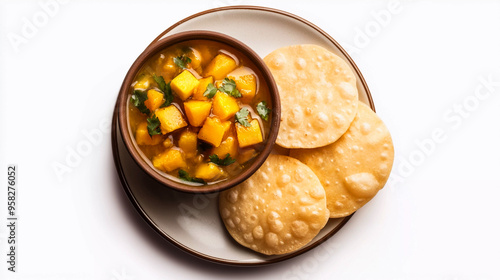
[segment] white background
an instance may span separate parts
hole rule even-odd
[[[74,1],[68,3],[41,1],[0,1],[0,187],[0,279],[7,279],[319,279],[499,279],[500,249],[500,80],[500,1],[333,1],[328,3],[316,1]],[[177,249],[153,232],[135,211],[122,189],[113,164],[109,125],[117,92],[128,68],[146,45],[165,29],[182,18],[206,9],[235,4],[248,4],[274,7],[296,14],[318,25],[347,49],[361,70],[371,90],[377,111],[392,133],[396,151],[396,157],[390,183],[349,221],[347,225],[324,245],[332,250],[313,251],[279,264],[256,268],[225,267],[200,260]],[[18,164],[18,273],[7,272],[6,170],[9,163]],[[80,160],[59,176],[52,166],[58,163],[65,164],[68,156],[84,142],[91,131],[103,135]],[[47,3],[58,3],[47,11]],[[485,87],[483,80],[490,80],[489,87]]]

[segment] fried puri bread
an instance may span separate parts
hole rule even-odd
[[[311,168],[320,180],[326,192],[328,209],[332,218],[348,216],[371,200],[385,184],[390,174],[394,158],[394,150],[392,141],[389,131],[379,117],[366,105],[360,102],[357,115],[346,133],[336,142],[327,146],[313,149],[299,149],[290,151],[290,156],[298,159]]]
[[[314,148],[324,146],[334,142],[345,133],[356,114],[358,103],[358,92],[356,86],[356,78],[352,70],[344,60],[322,47],[315,45],[294,45],[277,49],[263,59],[272,73],[277,85],[281,101],[281,119],[279,132],[276,143],[284,148]]]
[[[325,191],[316,175],[306,165],[291,157],[280,155],[270,155],[266,161],[259,170],[243,183],[231,189],[222,192],[219,197],[219,208],[222,219],[230,235],[240,244],[253,250],[267,255],[284,254],[300,249],[312,240],[326,224],[329,218],[329,212],[326,206]]]

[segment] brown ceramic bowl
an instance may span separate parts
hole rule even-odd
[[[118,98],[118,119],[119,127],[128,151],[140,168],[160,183],[167,187],[184,192],[195,193],[204,193],[220,191],[236,185],[242,182],[253,174],[264,162],[272,150],[274,144],[278,133],[281,113],[280,100],[277,87],[271,73],[260,56],[249,47],[241,42],[227,35],[211,31],[203,31],[190,31],[174,34],[163,39],[148,46],[133,64],[126,75],[121,87]],[[265,82],[260,85],[267,86],[271,97],[272,104],[269,104],[272,109],[270,128],[264,148],[251,164],[240,173],[223,181],[207,184],[209,185],[198,185],[183,181],[154,168],[150,160],[143,155],[135,141],[129,125],[128,114],[128,104],[132,91],[131,86],[135,77],[145,63],[152,57],[156,55],[163,50],[175,44],[192,40],[204,40],[215,41],[229,46],[238,51],[252,62],[255,67],[254,71],[258,72]]]

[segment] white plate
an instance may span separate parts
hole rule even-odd
[[[132,203],[147,222],[161,235],[169,241],[189,253],[207,260],[232,265],[263,265],[288,259],[314,248],[335,234],[350,218],[331,219],[315,238],[301,250],[289,254],[276,256],[266,256],[247,249],[234,241],[226,231],[218,213],[217,204],[217,194],[197,195],[183,193],[171,190],[161,185],[142,171],[129,155],[120,134],[115,114],[112,135],[115,164],[123,186]],[[309,22],[294,15],[281,11],[262,7],[244,6],[232,6],[205,11],[187,18],[175,24],[160,35],[154,41],[179,32],[191,30],[209,30],[224,33],[238,39],[252,48],[263,57],[275,49],[288,45],[309,43],[323,46],[346,60],[357,75],[357,84],[360,100],[368,104],[374,109],[373,103],[367,86],[358,68],[344,50],[329,35]]]

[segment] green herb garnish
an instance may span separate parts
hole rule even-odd
[[[235,162],[236,160],[232,158],[231,158],[229,153],[227,153],[225,157],[222,159],[221,159],[217,156],[219,155],[213,154],[209,156],[210,162],[214,163],[220,166],[227,166]]]
[[[258,113],[263,120],[268,121],[269,114],[271,111],[271,109],[267,107],[267,103],[264,101],[262,101],[258,103],[256,108]]]
[[[214,85],[213,83],[209,83],[207,86],[206,90],[203,95],[204,96],[210,99],[211,98],[213,98],[217,91],[217,89]]]
[[[180,169],[179,168],[178,174],[180,179],[190,182],[200,183],[202,184],[206,184],[206,183],[203,179],[192,177],[191,177],[187,171]]]
[[[153,116],[149,118],[147,118],[147,124],[148,134],[151,136],[161,134],[160,122],[156,115],[153,114]]]
[[[219,88],[219,90],[233,97],[238,98],[242,97],[241,93],[240,93],[236,87],[236,84],[234,80],[233,79],[225,78],[222,83],[222,84]]]
[[[174,62],[178,67],[182,69],[186,69],[188,63],[191,63],[191,59],[185,55],[183,55],[173,58]]]
[[[170,86],[170,82],[168,83],[167,84],[162,76],[159,76],[153,75],[153,78],[158,85],[159,88],[162,92],[164,96],[165,102],[159,107],[162,108],[168,106],[172,103],[173,99],[173,96],[172,91]]]
[[[148,115],[150,114],[150,110],[145,106],[144,102],[148,99],[146,91],[136,90],[135,90],[131,97],[131,102],[132,102],[134,106],[138,108],[140,112]]]
[[[167,87],[166,83],[163,77],[161,76],[157,76],[154,74],[153,73],[153,78],[158,85],[158,87],[162,92],[166,91],[166,87]]]
[[[235,118],[236,122],[237,122],[246,127],[250,127],[252,125],[248,122],[248,118],[249,113],[248,109],[244,108],[243,108],[235,114]]]
[[[171,89],[170,82],[166,84],[165,91],[163,91],[164,96],[165,100],[165,102],[159,107],[161,108],[169,106],[172,102],[174,98],[173,94]]]

